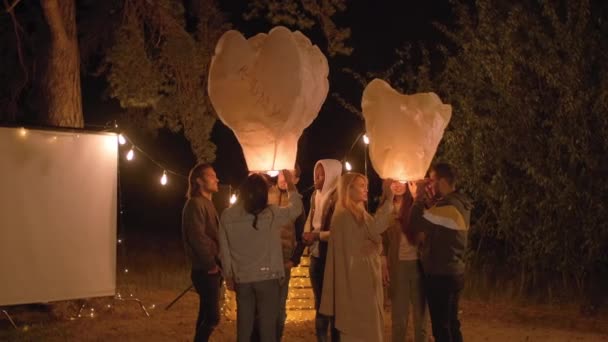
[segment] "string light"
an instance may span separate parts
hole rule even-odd
[[[125,137],[121,134],[119,134],[118,137],[118,141],[120,145],[124,145],[126,142],[126,141]]]
[[[370,141],[368,136],[365,133],[363,136],[363,142],[367,145],[369,145]]]
[[[21,128],[19,131],[19,135],[22,137],[25,137],[27,134],[27,130],[25,128]]]
[[[167,184],[167,176],[166,171],[163,171],[163,175],[162,175],[160,180],[160,184],[164,186]]]
[[[232,194],[230,198],[229,203],[232,205],[236,203],[237,199],[237,198],[236,194]]]
[[[352,169],[352,165],[347,161],[346,160],[344,167],[345,165],[345,169],[348,171],[351,171]]]
[[[128,152],[126,156],[126,159],[129,161],[133,160],[134,156],[134,148],[132,147]]]

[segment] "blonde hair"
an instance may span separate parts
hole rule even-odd
[[[359,178],[363,179],[366,185],[368,184],[367,178],[362,174],[353,172],[349,172],[341,176],[338,186],[338,202],[342,207],[351,212],[354,217],[355,217],[356,221],[360,223],[364,221],[366,212],[365,207],[363,203],[355,203],[352,199],[350,195],[350,190],[353,185],[355,180]]]

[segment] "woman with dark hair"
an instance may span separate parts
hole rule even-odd
[[[406,329],[411,305],[413,314],[414,336],[414,342],[427,341],[426,320],[426,302],[423,284],[423,276],[420,263],[418,259],[418,246],[420,238],[409,224],[410,213],[413,202],[413,198],[406,184],[398,182],[393,182],[390,189],[384,189],[382,203],[390,199],[390,194],[394,194],[393,203],[393,222],[383,235],[383,242],[384,246],[382,262],[383,266],[383,280],[389,288],[389,295],[391,300],[392,336],[392,342],[402,342],[406,340]]]
[[[199,310],[194,341],[207,341],[220,320],[219,298],[221,279],[219,263],[218,222],[218,215],[212,200],[212,194],[218,192],[218,179],[212,165],[203,163],[197,165],[190,170],[188,191],[186,195],[187,199],[182,212],[182,232],[184,247],[192,268],[191,275],[192,282],[199,296]]]
[[[277,333],[277,322],[280,305],[280,283],[284,275],[284,267],[280,233],[281,227],[294,222],[300,215],[303,207],[301,197],[294,184],[292,175],[289,171],[283,170],[289,194],[289,205],[285,207],[268,204],[269,185],[263,175],[251,174],[240,188],[239,202],[222,213],[219,238],[222,263],[228,289],[236,291],[237,309],[237,341],[249,341],[255,324],[257,323],[261,341],[273,342],[278,340]]]

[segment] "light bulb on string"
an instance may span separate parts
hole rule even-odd
[[[118,141],[120,145],[124,145],[126,142],[126,140],[122,134],[119,134],[118,137]]]
[[[236,194],[232,194],[229,200],[229,203],[232,205],[236,203],[237,199],[237,198]]]
[[[353,170],[352,169],[352,166],[347,160],[344,165],[346,170],[349,171]]]
[[[366,135],[368,134],[364,134],[363,137],[363,142],[367,145],[369,145],[370,141],[368,136]]]
[[[132,148],[127,152],[126,159],[129,161],[133,160],[134,156],[134,149]]]
[[[166,171],[163,171],[163,175],[161,177],[160,181],[161,185],[165,186],[166,185],[168,180],[167,177]]]

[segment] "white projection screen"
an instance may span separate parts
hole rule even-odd
[[[0,306],[115,295],[116,285],[117,187],[118,148],[116,134],[104,133],[73,132],[0,127],[0,284]]]

